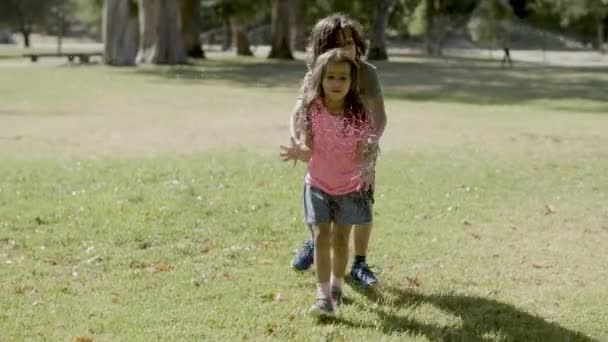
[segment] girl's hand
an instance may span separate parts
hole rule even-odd
[[[311,151],[307,149],[303,149],[301,145],[297,143],[295,139],[292,136],[290,139],[290,146],[285,146],[281,145],[280,148],[284,151],[280,153],[281,159],[285,162],[292,160],[294,168],[298,160],[306,162],[310,159]]]
[[[379,151],[378,141],[377,141],[375,136],[372,135],[365,140],[360,143],[359,147],[359,151],[361,159],[360,174],[364,190],[374,186],[375,180],[375,163],[378,157]]]
[[[373,164],[363,163],[361,167],[360,174],[363,189],[368,190],[366,189],[373,188],[375,181],[375,169]]]

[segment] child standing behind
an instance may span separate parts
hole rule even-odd
[[[307,224],[312,226],[314,234],[314,260],[317,270],[317,282],[316,301],[309,312],[316,316],[335,316],[335,306],[341,303],[343,286],[348,257],[348,244],[352,225],[369,224],[372,220],[371,206],[366,192],[363,188],[362,170],[366,169],[371,157],[366,155],[368,148],[366,144],[371,134],[371,124],[369,116],[357,92],[358,63],[340,49],[332,49],[320,55],[314,63],[310,79],[310,85],[305,94],[299,111],[304,119],[304,142],[296,146],[294,138],[290,147],[280,146],[283,150],[281,156],[283,160],[308,160],[308,171],[305,177],[304,196],[304,213]]]

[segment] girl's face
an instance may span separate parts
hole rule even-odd
[[[329,63],[326,68],[325,73],[323,77],[322,84],[323,91],[326,99],[333,101],[341,101],[345,98],[350,89],[351,83],[351,67],[349,63],[345,62],[338,63]]]
[[[337,36],[337,45],[346,55],[352,59],[356,59],[356,53],[357,55],[356,46],[354,40],[352,36],[352,32],[347,29],[339,32]]]

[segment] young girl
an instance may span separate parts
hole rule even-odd
[[[367,164],[368,168],[363,171],[366,183],[365,187],[373,203],[375,154],[378,150],[378,142],[384,130],[386,123],[386,117],[383,98],[375,67],[360,59],[365,55],[366,49],[359,24],[343,14],[334,14],[319,21],[315,26],[311,35],[312,64],[323,53],[334,48],[339,48],[348,56],[356,61],[359,69],[359,78],[353,82],[362,100],[369,112],[372,126],[372,134],[368,140],[368,145],[371,152],[371,162]],[[366,260],[368,245],[372,227],[371,224],[355,225],[354,240],[355,256],[350,274],[350,279],[356,285],[365,288],[378,282],[376,277],[367,265]],[[301,271],[308,269],[313,262],[314,244],[312,240],[306,240],[301,248],[292,260],[292,267]],[[291,119],[290,129],[293,141],[292,148],[296,148],[303,137],[304,120],[299,111],[294,110]],[[302,85],[301,93],[306,94],[309,90],[312,72],[307,72]],[[305,161],[305,154],[295,153],[296,159]],[[302,95],[297,102],[295,108],[300,108],[302,104]]]
[[[308,171],[305,178],[304,195],[304,211],[307,224],[311,225],[314,233],[314,259],[317,270],[317,289],[316,300],[310,311],[314,316],[333,316],[335,312],[334,305],[340,303],[342,298],[342,289],[348,256],[348,248],[351,226],[357,224],[369,224],[373,220],[369,200],[363,189],[363,180],[361,174],[362,164],[370,157],[365,155],[367,140],[371,135],[371,121],[356,90],[358,74],[358,64],[340,49],[333,49],[320,55],[315,61],[309,79],[309,85],[298,111],[302,117],[304,139],[299,148],[281,146],[284,151],[281,156],[285,161],[297,158],[308,160]]]

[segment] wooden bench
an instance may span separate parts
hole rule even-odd
[[[66,57],[70,63],[77,59],[81,63],[89,63],[91,57],[99,56],[100,58],[104,54],[100,52],[63,52],[61,53],[27,53],[23,55],[26,58],[30,58],[31,62],[37,62],[38,59],[42,57]]]

